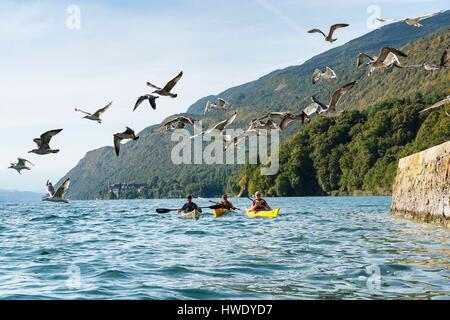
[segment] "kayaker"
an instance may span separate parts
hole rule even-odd
[[[255,212],[266,211],[270,211],[272,210],[268,204],[261,196],[260,192],[256,192],[255,195],[256,199],[254,200],[253,201],[251,211]]]
[[[217,205],[221,206],[221,209],[232,210],[236,210],[236,209],[233,204],[229,201],[228,202],[228,198],[227,194],[223,194],[222,197],[222,201]]]
[[[178,211],[178,213],[187,213],[195,211],[195,210],[199,212],[200,213],[202,213],[202,209],[198,207],[199,206],[192,201],[193,199],[192,195],[190,195],[187,197],[187,201],[184,205],[181,210]]]

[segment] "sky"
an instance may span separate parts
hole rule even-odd
[[[80,161],[88,151],[112,144],[114,133],[123,132],[128,125],[138,132],[151,125],[160,123],[170,115],[185,112],[190,105],[205,96],[219,93],[231,87],[255,80],[271,71],[298,64],[334,46],[338,46],[371,31],[373,18],[378,15],[388,18],[405,18],[448,9],[448,0],[343,0],[339,1],[263,0],[213,0],[55,1],[18,1],[0,0],[0,134],[2,138],[0,152],[0,189],[43,192],[47,179],[56,182]],[[178,99],[162,98],[158,100],[158,109],[153,112],[146,103],[133,114],[132,109],[138,96],[149,93],[146,81],[163,85],[181,71],[185,74],[173,91],[179,94]],[[61,150],[57,155],[39,156],[27,152],[35,148],[33,140],[46,131],[60,128],[65,129],[52,140],[51,146]],[[349,23],[351,27],[337,31],[338,42],[333,45],[327,43],[316,34],[308,34],[307,30],[317,27],[327,31],[332,23]],[[93,112],[109,103],[113,101],[111,109],[102,116],[103,124],[84,120],[74,107]],[[32,171],[23,171],[21,176],[7,167],[19,157],[23,157],[35,164]]]

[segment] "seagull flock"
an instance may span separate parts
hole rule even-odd
[[[413,18],[394,19],[390,19],[378,18],[376,19],[380,22],[389,24],[397,22],[403,22],[410,26],[418,28],[423,27],[423,26],[420,22],[424,20],[435,16],[443,12],[444,11],[440,11],[440,12],[428,14]]]
[[[344,85],[332,95],[329,103],[324,103],[315,96],[311,97],[312,103],[297,114],[286,112],[270,112],[259,118],[252,120],[244,132],[235,136],[223,135],[225,129],[232,125],[239,115],[236,111],[226,119],[212,126],[208,130],[204,130],[199,121],[187,116],[179,116],[165,122],[159,130],[170,132],[192,126],[198,133],[190,138],[203,138],[214,133],[220,133],[227,144],[225,150],[236,145],[245,138],[252,136],[259,136],[262,130],[276,130],[280,131],[286,129],[291,123],[295,122],[303,125],[311,122],[313,115],[323,115],[337,120],[345,113],[345,109],[338,110],[338,104],[344,94],[348,92],[357,84],[356,80]],[[402,65],[400,57],[407,58],[406,54],[395,48],[389,47],[382,47],[377,57],[363,52],[357,56],[357,68],[363,66],[367,67],[369,77],[378,71],[382,72],[394,68],[420,68],[434,72],[449,68],[450,44],[443,54],[439,63],[426,62],[416,65]],[[147,100],[153,110],[157,109],[156,101],[161,97],[177,98],[178,94],[172,92],[183,75],[181,71],[177,76],[168,82],[163,88],[147,82],[147,86],[155,89],[152,93],[143,95],[138,98],[133,108],[133,113]],[[43,133],[40,137],[33,140],[38,147],[28,152],[42,156],[57,153],[61,150],[50,148],[50,141],[64,129],[55,129]],[[70,184],[71,179],[69,176],[56,191],[51,182],[47,181],[46,188],[48,195],[41,200],[59,203],[68,203],[64,196]],[[132,128],[126,127],[125,132],[113,134],[113,139],[116,156],[119,157],[122,142],[127,140],[138,141],[139,137]],[[323,81],[338,80],[338,74],[328,65],[323,73],[320,69],[314,70],[312,84],[316,85]],[[437,15],[443,11],[437,13],[429,14],[418,17],[397,20],[378,18],[377,20],[383,23],[403,22],[410,26],[417,28],[422,27],[421,21]],[[233,104],[219,97],[216,102],[207,101],[204,114],[214,111],[229,112]],[[349,27],[351,25],[344,23],[339,23],[331,26],[328,35],[316,28],[308,31],[308,33],[319,33],[324,36],[324,40],[332,44],[338,40],[333,36],[338,29]],[[101,117],[111,106],[114,102],[110,103],[92,114],[75,107],[75,111],[85,114],[84,119],[102,123]],[[25,158],[18,158],[18,163],[11,163],[8,169],[15,169],[20,175],[22,170],[32,170],[28,165],[35,166]],[[439,108],[450,103],[450,95],[434,105],[420,112],[422,113]],[[450,113],[446,113],[450,118]]]

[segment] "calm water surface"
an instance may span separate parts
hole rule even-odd
[[[450,231],[439,226],[416,223],[388,215],[390,197],[362,197],[358,198],[292,198],[268,199],[272,207],[282,207],[280,218],[273,220],[251,220],[242,214],[216,219],[207,213],[198,221],[183,220],[175,214],[159,215],[153,212],[160,207],[177,208],[181,201],[169,200],[90,202],[73,202],[67,205],[35,202],[14,203],[0,202],[0,299],[328,299],[445,299],[450,297]],[[234,202],[242,208],[249,204],[243,199]]]

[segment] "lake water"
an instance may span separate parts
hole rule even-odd
[[[389,215],[390,197],[360,197],[356,198],[292,198],[268,199],[272,207],[282,207],[279,218],[272,220],[252,220],[241,214],[216,219],[207,213],[198,221],[184,220],[175,214],[156,215],[155,208],[178,208],[182,202],[174,200],[72,202],[68,205],[34,202],[14,203],[0,202],[0,299],[393,299],[445,299],[450,297],[450,231],[437,225],[422,224]],[[248,200],[235,200],[235,205],[244,208],[248,205]],[[203,201],[196,201],[201,205],[209,205]]]

